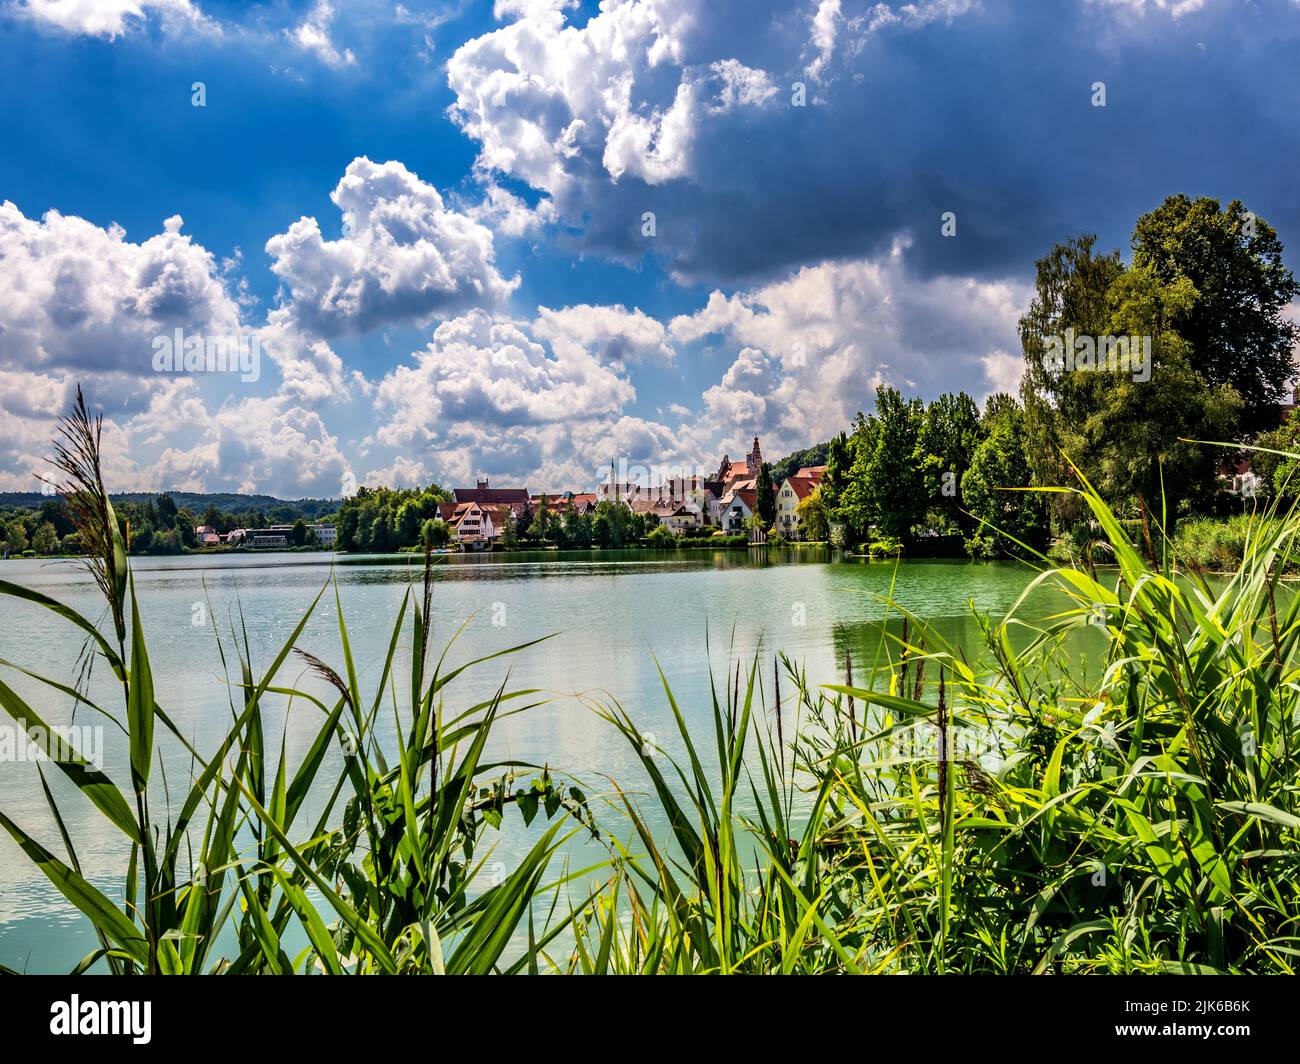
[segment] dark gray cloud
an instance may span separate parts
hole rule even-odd
[[[448,67],[463,127],[482,147],[481,163],[551,194],[581,248],[624,258],[659,255],[680,275],[723,284],[773,278],[809,262],[879,255],[902,232],[912,237],[909,265],[918,275],[1023,276],[1055,240],[1096,231],[1107,245],[1126,246],[1136,217],[1174,192],[1239,199],[1288,234],[1300,231],[1300,206],[1291,172],[1300,147],[1295,114],[1300,6],[1281,0],[1245,5],[1212,1],[1181,14],[1142,0],[933,0],[905,5],[842,0],[830,47],[818,47],[813,18],[820,3],[728,2],[690,9],[669,0],[635,0],[563,30],[557,15],[535,16],[465,44]],[[718,95],[716,64],[728,58],[765,77],[769,94],[729,104]],[[957,214],[957,239],[940,236],[941,214]],[[806,82],[809,106],[791,106],[793,82]],[[1105,83],[1106,107],[1092,106],[1093,83]],[[657,216],[653,240],[641,234],[646,210]],[[622,59],[604,46],[615,39],[623,46]]]

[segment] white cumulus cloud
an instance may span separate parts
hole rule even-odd
[[[375,163],[361,156],[352,162],[330,197],[342,212],[343,235],[334,241],[324,238],[316,218],[304,217],[267,242],[266,250],[273,260],[272,271],[287,285],[290,313],[295,323],[311,333],[326,337],[392,323],[420,323],[475,307],[495,307],[505,302],[519,280],[502,278],[496,267],[492,230],[448,206],[439,192],[398,162]]]

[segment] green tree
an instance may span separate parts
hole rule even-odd
[[[394,519],[393,511],[386,507],[381,507],[375,513],[370,523],[368,550],[378,553],[390,552],[395,548],[393,523]]]
[[[418,498],[411,498],[401,503],[396,512],[394,533],[397,540],[397,545],[405,547],[415,545],[419,540],[422,525],[421,518],[421,509]]]
[[[910,535],[912,526],[922,519],[925,511],[924,476],[918,446],[924,411],[919,399],[905,400],[897,390],[887,385],[877,389],[876,431],[864,440],[865,448],[854,468],[855,474],[861,478],[863,497],[867,511],[883,534],[901,539]]]
[[[1230,383],[1210,384],[1192,364],[1191,344],[1170,326],[1178,319],[1192,294],[1184,278],[1167,285],[1145,267],[1135,267],[1112,284],[1110,333],[1151,336],[1152,364],[1149,381],[1135,380],[1132,374],[1100,372],[1078,374],[1076,391],[1087,394],[1088,419],[1066,426],[1063,440],[1069,453],[1079,455],[1082,466],[1103,498],[1135,499],[1157,518],[1164,509],[1171,526],[1181,501],[1202,499],[1214,486],[1217,466],[1225,456],[1223,449],[1191,442],[1229,438],[1241,415],[1242,401]]]
[[[177,506],[170,495],[163,494],[158,496],[157,503],[158,527],[173,527],[178,513]]]
[[[993,422],[989,436],[977,447],[965,480],[965,495],[967,504],[979,523],[966,541],[967,550],[975,557],[994,557],[1006,554],[1024,554],[1016,541],[1037,549],[1044,543],[1046,532],[1046,510],[1041,493],[1012,490],[1029,487],[1032,481],[1032,472],[1024,449],[1020,413],[1004,409],[1004,414]]]
[[[592,523],[591,519],[578,514],[575,508],[571,503],[565,510],[561,520],[563,539],[567,545],[578,548],[585,548],[591,546],[593,534]]]
[[[173,521],[173,525],[184,547],[193,548],[197,546],[197,539],[195,531],[196,520],[192,512],[186,508],[178,511]]]
[[[6,525],[5,538],[11,555],[19,554],[29,548],[29,542],[24,524],[19,518],[13,518]]]
[[[63,537],[75,531],[75,526],[69,516],[62,499],[49,499],[41,504],[38,521],[48,522],[54,525],[57,535]]]
[[[1274,426],[1285,384],[1297,373],[1292,351],[1300,336],[1300,328],[1285,315],[1288,304],[1300,293],[1300,286],[1283,262],[1283,247],[1274,228],[1235,199],[1222,209],[1217,199],[1168,196],[1160,207],[1138,219],[1133,236],[1133,268],[1147,271],[1166,288],[1186,279],[1194,295],[1178,307],[1167,326],[1189,344],[1188,362],[1211,386],[1228,385],[1242,398],[1240,428],[1247,433]]]
[[[769,528],[774,524],[776,516],[776,496],[769,463],[765,462],[761,464],[755,487],[756,493],[756,505],[757,515],[763,523],[764,528]]]
[[[528,536],[540,542],[548,542],[555,538],[558,527],[558,516],[548,508],[544,497],[539,503],[533,520],[528,529]]]
[[[1109,287],[1125,271],[1117,250],[1105,255],[1094,254],[1096,235],[1085,235],[1057,245],[1036,264],[1034,295],[1019,324],[1024,360],[1021,394],[1024,413],[1025,451],[1037,484],[1051,486],[1074,484],[1074,475],[1064,453],[1062,436],[1063,426],[1083,424],[1091,414],[1087,399],[1087,374],[1069,373],[1048,363],[1048,339],[1064,337],[1069,329],[1086,336],[1105,335],[1110,318]],[[1080,518],[1080,505],[1074,495],[1054,495],[1051,505],[1058,523],[1069,526]]]
[[[847,484],[849,473],[854,461],[854,451],[846,434],[841,432],[827,444],[826,469],[822,479],[823,504],[829,514],[834,512],[840,504],[840,497]]]
[[[425,521],[421,527],[420,541],[423,546],[429,549],[439,549],[446,546],[450,540],[451,534],[450,526],[444,521],[438,518],[433,518]]]
[[[660,524],[650,530],[646,538],[647,546],[661,549],[666,548],[674,548],[677,544],[677,538],[666,525]]]
[[[350,551],[358,548],[357,538],[359,511],[357,506],[346,504],[341,508],[338,518],[336,532],[337,549],[344,551]]]
[[[927,498],[946,521],[955,521],[966,536],[973,532],[974,522],[967,512],[961,484],[983,435],[978,408],[974,400],[964,392],[943,394],[926,408],[918,438],[918,445]]]
[[[55,553],[58,546],[58,536],[54,525],[47,521],[41,524],[32,538],[32,547],[38,554],[47,555]]]
[[[500,539],[501,547],[509,552],[518,548],[520,536],[520,514],[512,510],[510,514],[505,517],[502,528]]]
[[[1024,412],[1014,396],[1004,392],[996,392],[987,397],[980,421],[981,439],[992,431],[993,423],[1004,417],[1020,418]]]
[[[874,461],[880,426],[876,417],[866,417],[860,412],[856,415],[852,437],[848,437],[844,459],[839,455],[833,441],[830,457],[836,459],[838,488],[832,483],[826,496],[835,498],[834,508],[828,507],[828,517],[833,526],[831,533],[833,542],[838,537],[837,545],[849,545],[861,542],[877,516],[868,487],[869,466]],[[822,483],[824,489],[829,488],[825,477]],[[848,465],[841,464],[846,458]]]
[[[306,544],[309,532],[306,523],[303,519],[299,518],[292,524],[290,539],[294,546],[302,547]]]
[[[1300,493],[1300,476],[1296,476],[1297,460],[1288,455],[1300,454],[1300,419],[1293,412],[1276,428],[1261,434],[1254,440],[1253,445],[1261,450],[1248,450],[1252,470],[1262,481],[1261,490],[1271,494],[1294,496]]]
[[[815,488],[797,504],[796,511],[799,521],[799,529],[805,540],[818,541],[827,539],[829,534],[826,513],[822,502],[821,487]]]
[[[624,501],[605,500],[598,503],[592,525],[592,532],[595,543],[602,548],[620,549],[640,538],[639,521]]]
[[[1175,330],[1199,297],[1185,274],[1167,281],[1145,263],[1125,271],[1116,253],[1100,257],[1092,254],[1092,238],[1082,238],[1059,247],[1038,263],[1035,297],[1020,326],[1026,361],[1022,392],[1025,402],[1026,455],[1038,484],[1058,485],[1076,482],[1067,456],[1116,508],[1135,501],[1157,516],[1165,506],[1171,521],[1181,503],[1211,489],[1218,454],[1187,440],[1224,438],[1237,422],[1241,401],[1229,384],[1212,384],[1195,368],[1193,346]],[[1134,337],[1138,363],[1112,369],[1102,356],[1100,337]],[[1045,358],[1053,342],[1084,352],[1089,339],[1098,353],[1095,366],[1084,371]],[[1058,525],[1066,528],[1083,517],[1072,495],[1056,495],[1053,509]]]

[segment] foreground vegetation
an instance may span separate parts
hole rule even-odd
[[[1087,568],[1044,568],[1004,618],[980,617],[981,646],[956,647],[892,604],[875,661],[849,663],[844,685],[817,689],[792,660],[750,661],[714,685],[710,734],[693,734],[665,676],[663,696],[677,724],[680,760],[647,742],[633,707],[594,703],[599,719],[625,737],[645,773],[596,799],[551,769],[486,758],[491,729],[506,714],[530,711],[538,694],[501,688],[484,704],[453,706],[456,676],[502,655],[450,669],[429,651],[434,612],[432,555],[395,616],[388,654],[372,689],[361,686],[338,596],[338,660],[333,664],[295,650],[309,610],[259,677],[243,652],[231,687],[230,732],[216,751],[193,750],[153,694],[148,648],[122,539],[98,471],[98,430],[81,407],[65,427],[64,489],[108,609],[102,626],[43,595],[0,580],[0,593],[43,607],[84,632],[94,659],[113,671],[122,701],[117,709],[91,704],[73,679],[25,675],[117,722],[131,758],[125,787],[75,755],[52,763],[132,845],[119,903],[85,880],[59,804],[45,786],[61,839],[45,844],[0,810],[0,824],[96,931],[100,944],[77,968],[120,972],[323,973],[1293,972],[1300,952],[1300,869],[1295,762],[1300,600],[1277,583],[1300,536],[1300,517],[1289,511],[1252,525],[1242,566],[1217,587],[1178,572],[1178,545],[1160,532],[1140,551],[1086,480],[1072,496],[1099,528]],[[267,739],[263,704],[272,696],[319,718],[317,735],[295,768]],[[491,833],[530,831],[531,849],[502,875],[484,876]],[[184,790],[169,792],[156,771],[162,742],[178,744],[196,766]],[[279,675],[294,655],[310,667],[329,697],[285,686]],[[0,704],[26,731],[43,724],[36,708],[0,682]],[[577,838],[591,839],[603,856],[587,868],[573,866]],[[331,795],[317,817],[302,820],[307,793]],[[1034,622],[1025,605],[1047,595],[1055,611]],[[409,676],[392,668],[401,644],[412,650]],[[333,745],[344,751],[337,777],[325,778]]]

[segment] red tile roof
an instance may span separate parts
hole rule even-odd
[[[795,493],[798,499],[802,500],[810,494],[818,485],[818,481],[809,476],[796,475],[787,477],[786,481]]]
[[[487,487],[476,487],[472,488],[459,488],[453,489],[454,500],[458,503],[465,503],[474,502],[490,504],[528,504],[529,496],[526,488],[516,488],[494,489]]]

